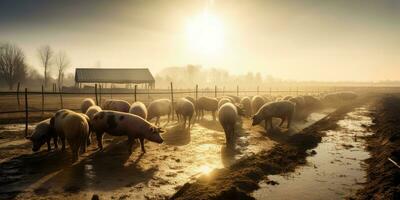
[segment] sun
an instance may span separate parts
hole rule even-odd
[[[223,46],[223,42],[224,37],[223,30],[223,26],[222,22],[218,18],[218,17],[210,13],[205,11],[205,12],[198,16],[189,19],[186,25],[186,31],[187,41],[189,48],[195,52],[205,56],[215,56],[221,53]]]

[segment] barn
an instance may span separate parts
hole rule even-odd
[[[94,84],[96,83],[101,85],[104,87],[110,86],[111,87],[116,84],[122,84],[129,88],[133,85],[143,85],[145,88],[154,89],[155,85],[155,80],[153,76],[148,68],[75,68],[75,85],[78,87],[82,87],[83,84]]]

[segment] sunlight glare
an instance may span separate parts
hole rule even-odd
[[[207,165],[204,165],[199,168],[200,173],[204,174],[208,174],[214,169],[212,168],[211,167]]]
[[[187,22],[186,27],[186,31],[187,41],[190,49],[191,49],[197,53],[201,54],[208,57],[215,56],[222,51],[223,43],[223,27],[221,21],[214,15],[208,12],[204,12],[203,14],[196,17],[192,18]]]

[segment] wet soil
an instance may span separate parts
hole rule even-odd
[[[400,128],[400,98],[395,96],[387,96],[378,100],[375,105],[375,110],[372,116],[375,124],[371,127],[375,134],[366,138],[368,145],[368,150],[372,157],[366,160],[367,166],[367,181],[362,189],[357,192],[357,194],[352,198],[357,199],[400,199],[400,168],[390,161],[389,158],[398,164],[400,164],[400,136],[399,132]]]
[[[337,122],[345,117],[344,116],[365,101],[363,98],[362,100],[349,103],[340,107],[332,113],[296,134],[285,134],[279,129],[267,134],[268,137],[279,143],[270,150],[264,150],[252,156],[242,158],[231,166],[227,168],[215,170],[209,174],[199,177],[195,182],[187,183],[177,192],[170,199],[255,199],[249,194],[253,191],[259,189],[259,182],[267,178],[268,175],[280,174],[294,171],[297,167],[307,164],[306,157],[313,153],[306,150],[315,148],[321,141],[327,130],[332,130],[338,127]],[[273,181],[271,184],[275,184]]]
[[[294,173],[267,176],[267,179],[262,181],[260,185],[261,188],[253,193],[252,196],[257,199],[295,199],[300,196],[305,199],[324,199],[329,197],[329,199],[343,199],[350,196],[362,187],[362,183],[366,182],[366,176],[364,160],[370,157],[364,146],[366,142],[363,138],[372,134],[368,127],[372,125],[372,121],[368,107],[360,107],[349,113],[343,119],[337,122],[338,126],[335,130],[326,131],[326,136],[322,138],[322,141],[316,148],[308,151],[312,156],[307,157],[307,165],[297,168]]]
[[[167,123],[164,119],[162,124],[167,131],[162,136],[166,142],[162,145],[146,142],[146,154],[141,153],[136,143],[133,155],[128,155],[125,138],[105,137],[105,148],[102,152],[97,150],[97,145],[93,144],[89,147],[88,152],[80,157],[80,161],[72,165],[69,149],[65,152],[55,150],[48,152],[44,145],[39,153],[31,153],[31,143],[24,138],[24,124],[18,124],[4,125],[0,126],[0,178],[0,199],[90,199],[94,193],[102,199],[122,199],[126,198],[143,199],[164,199],[172,195],[185,183],[190,180],[195,181],[197,177],[209,173],[214,169],[227,167],[244,157],[251,156],[263,150],[270,150],[277,142],[265,137],[263,127],[251,127],[251,121],[244,118],[236,127],[237,141],[236,150],[232,152],[225,149],[225,137],[221,126],[210,118],[198,122],[189,130],[174,122]],[[326,115],[320,114],[311,117],[307,123],[301,123],[294,125],[298,130]],[[29,133],[33,129],[35,124],[30,124]]]

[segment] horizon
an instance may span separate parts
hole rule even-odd
[[[154,75],[169,67],[178,66],[184,67],[189,64],[201,65],[205,68],[215,68],[228,71],[232,75],[244,75],[250,72],[292,81],[341,82],[368,82],[399,81],[400,67],[400,24],[395,21],[400,18],[400,3],[392,1],[343,1],[325,2],[305,0],[301,1],[240,1],[234,3],[226,0],[204,1],[123,1],[119,2],[97,1],[56,1],[39,0],[34,2],[24,1],[1,1],[0,6],[0,28],[1,42],[10,42],[18,45],[25,53],[28,64],[41,72],[37,51],[40,46],[49,44],[56,52],[61,50],[67,53],[71,61],[70,73],[77,67],[94,67],[98,66],[110,68],[148,67]]]

